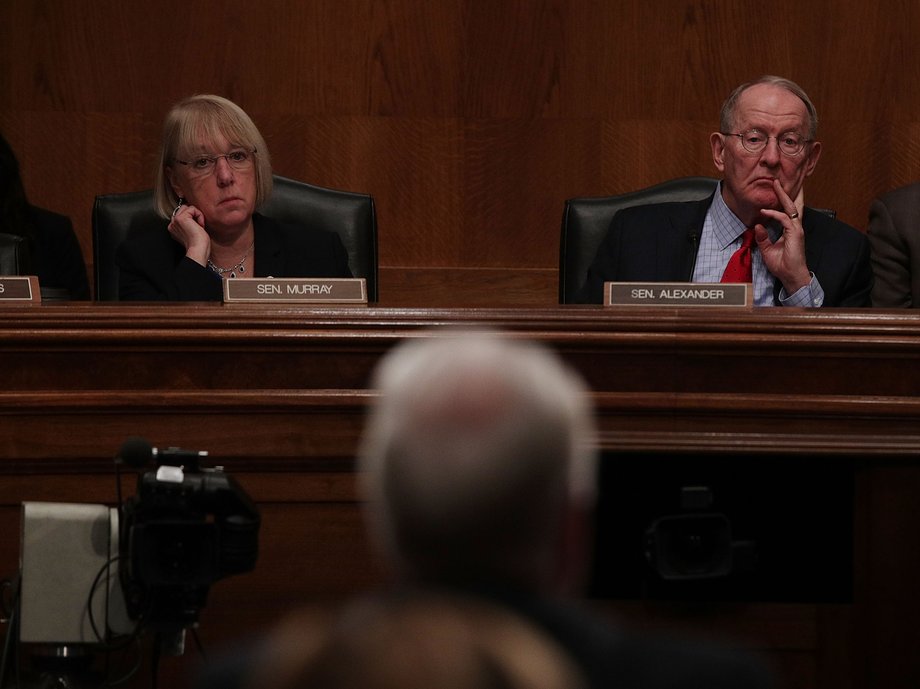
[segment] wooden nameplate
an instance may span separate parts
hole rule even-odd
[[[235,278],[223,280],[223,303],[354,303],[367,304],[366,282],[365,278]]]
[[[657,282],[605,282],[604,287],[604,306],[695,306],[711,306],[753,308],[753,291],[751,283],[697,283],[677,282],[673,283]]]
[[[30,304],[41,303],[41,293],[37,276],[0,276],[0,303],[6,304],[17,303]]]

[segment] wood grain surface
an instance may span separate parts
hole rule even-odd
[[[267,139],[277,173],[318,184],[374,194],[378,206],[382,299],[391,293],[416,305],[420,297],[404,286],[425,283],[431,271],[495,270],[500,284],[464,280],[449,302],[554,304],[557,290],[544,276],[556,273],[561,206],[567,197],[621,193],[677,176],[715,174],[707,141],[723,99],[736,84],[768,72],[790,77],[807,89],[818,109],[825,152],[805,191],[810,205],[836,209],[841,219],[864,230],[872,198],[920,177],[920,59],[915,42],[920,29],[920,5],[910,0],[889,0],[874,4],[784,0],[770,4],[708,0],[498,0],[310,0],[162,2],[155,6],[111,0],[4,0],[0,8],[0,128],[19,155],[31,201],[72,217],[88,263],[91,259],[90,209],[95,195],[150,187],[162,118],[173,102],[192,93],[213,92],[232,98],[251,114]],[[503,278],[516,293],[504,301]]]

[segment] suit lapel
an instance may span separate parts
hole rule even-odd
[[[669,231],[658,234],[659,243],[657,251],[659,263],[657,267],[658,279],[664,281],[691,281],[703,226],[707,212],[712,202],[713,195],[696,202],[675,203],[669,219]]]

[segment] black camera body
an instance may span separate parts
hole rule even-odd
[[[201,608],[205,605],[210,585],[226,576],[254,570],[258,554],[259,513],[255,505],[233,478],[220,469],[200,469],[179,451],[159,453],[158,461],[166,461],[156,469],[139,474],[136,494],[123,503],[120,524],[120,575],[128,615],[142,625],[166,632],[182,630],[197,623]],[[189,462],[190,471],[178,462]]]

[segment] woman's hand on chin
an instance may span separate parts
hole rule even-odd
[[[207,266],[207,260],[210,254],[210,237],[205,228],[205,218],[202,212],[194,206],[184,205],[179,207],[173,216],[168,226],[169,234],[186,249],[186,256],[203,266]]]

